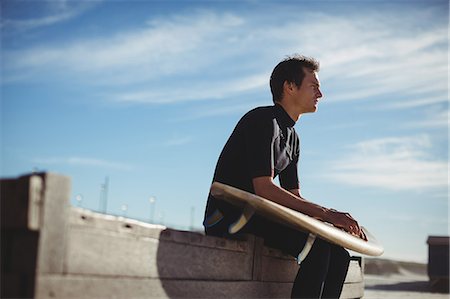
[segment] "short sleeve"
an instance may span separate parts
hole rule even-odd
[[[298,189],[300,188],[299,184],[298,173],[297,165],[298,159],[294,159],[279,175],[280,184],[283,189],[288,190]]]
[[[273,120],[265,118],[259,119],[252,118],[248,120],[244,133],[246,151],[245,152],[248,165],[249,173],[252,179],[257,177],[266,176],[273,176],[274,163],[273,154],[273,141],[274,127]]]

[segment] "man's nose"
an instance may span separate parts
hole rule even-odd
[[[323,96],[322,92],[319,90],[317,90],[317,96],[318,98],[322,98]]]

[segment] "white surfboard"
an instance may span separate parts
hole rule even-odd
[[[383,247],[367,229],[363,227],[362,228],[368,240],[366,241],[362,239],[324,222],[256,195],[218,182],[213,182],[210,192],[215,198],[226,201],[243,209],[242,215],[237,222],[231,225],[229,229],[230,233],[235,233],[241,229],[250,219],[254,213],[256,213],[275,222],[286,225],[294,229],[311,233],[309,239],[305,247],[310,247],[304,249],[303,256],[298,258],[301,260],[306,256],[316,236],[330,242],[365,255],[374,256],[380,256],[384,251]]]

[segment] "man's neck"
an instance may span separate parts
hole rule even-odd
[[[290,118],[296,122],[300,119],[301,113],[297,111],[296,110],[295,108],[284,101],[280,102],[277,102],[277,104],[278,104],[283,107],[283,108],[287,113],[290,117]]]

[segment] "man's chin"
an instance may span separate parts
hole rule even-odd
[[[317,106],[313,106],[315,107],[307,108],[309,109],[302,112],[300,113],[302,114],[311,113],[315,113],[318,109],[318,107]]]
[[[315,105],[311,110],[306,113],[315,113],[318,109],[317,105],[316,107]]]

